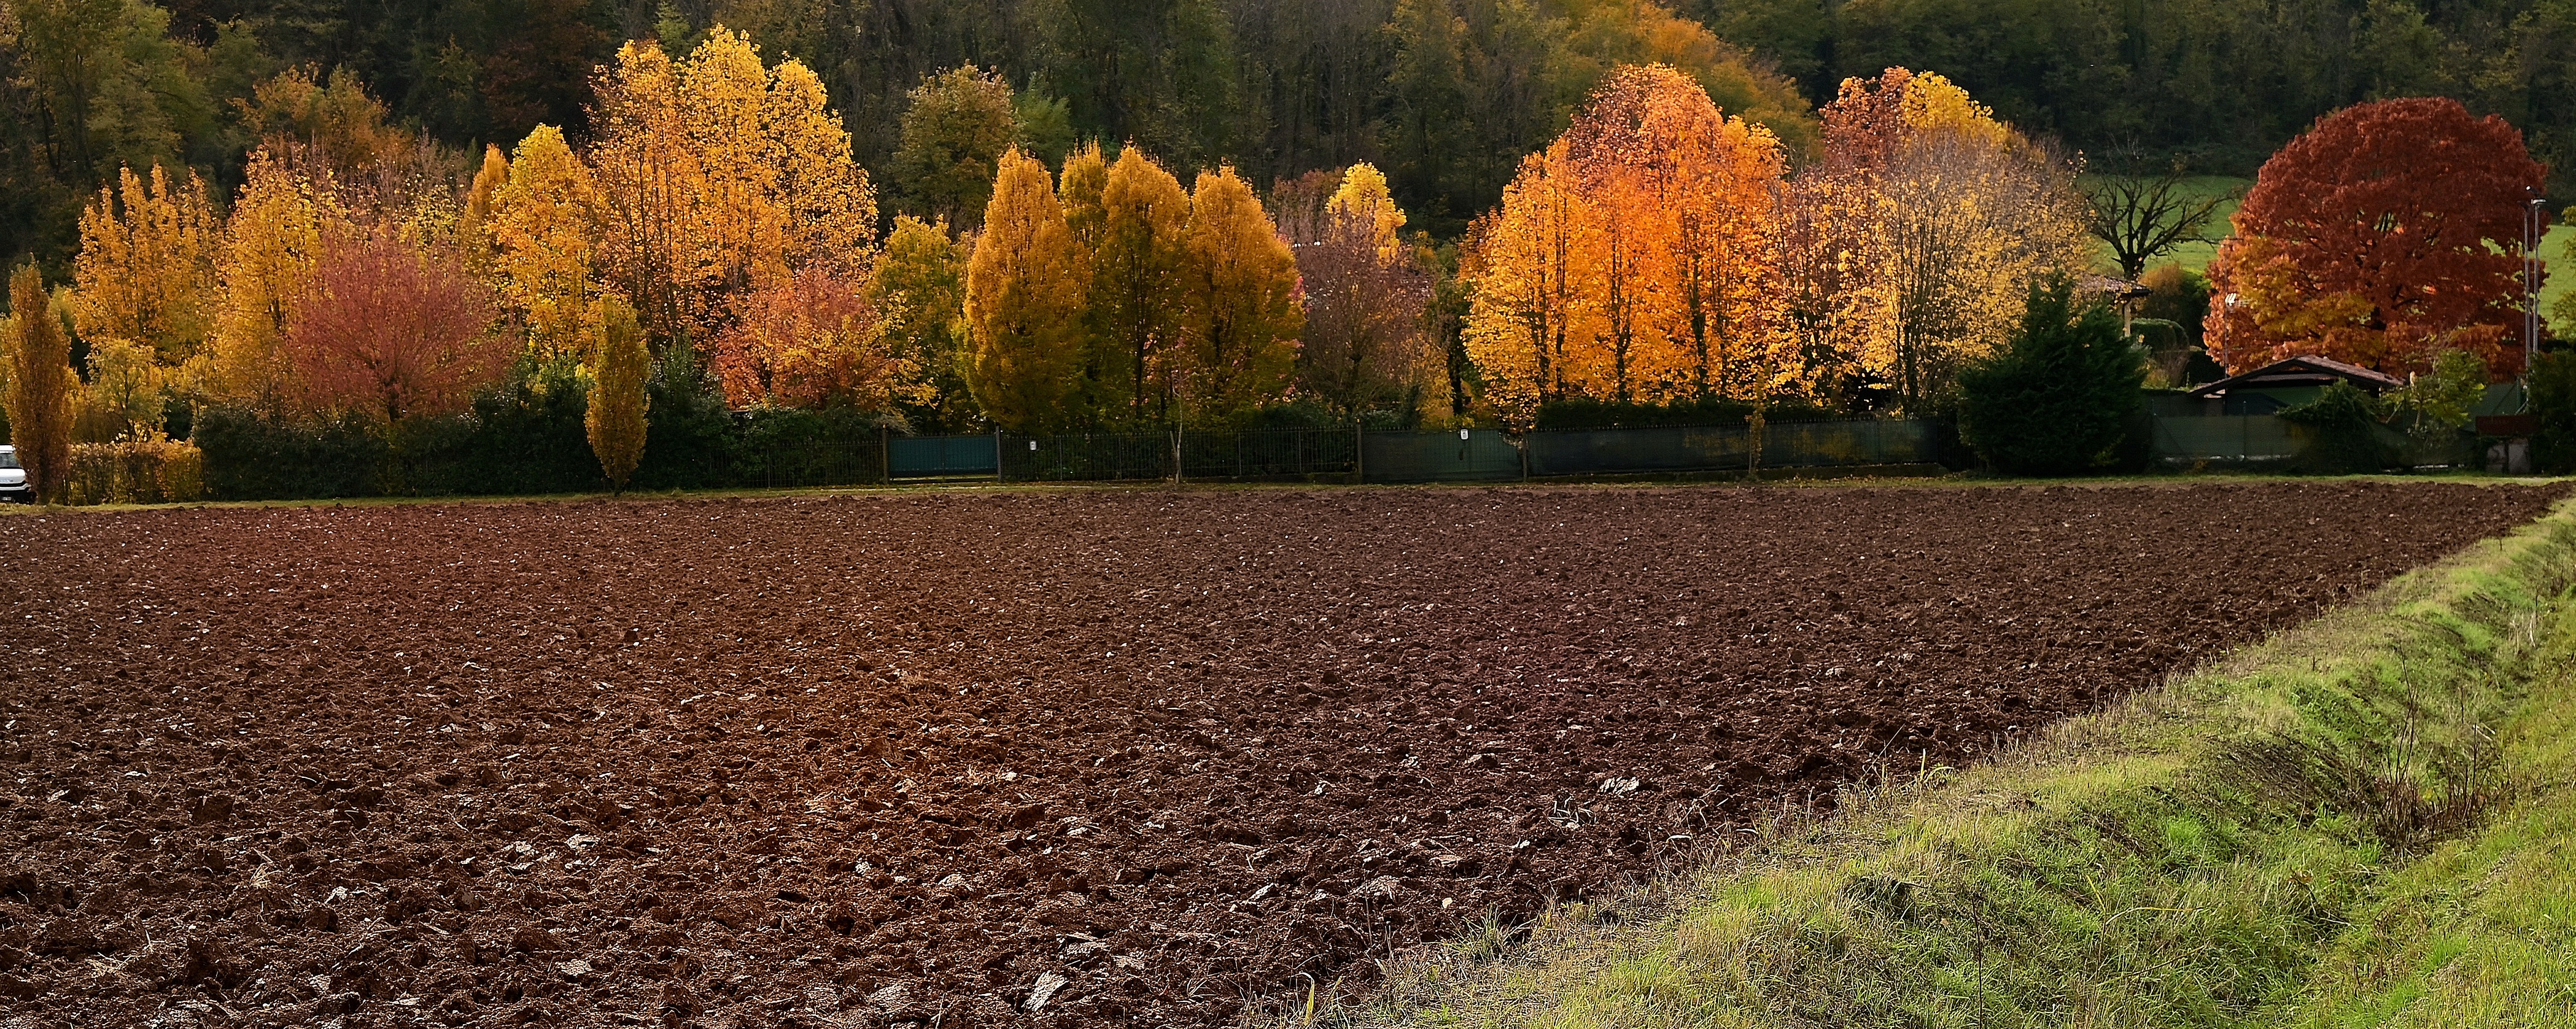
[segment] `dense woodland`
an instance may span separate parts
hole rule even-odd
[[[1519,159],[1563,131],[1583,97],[1615,63],[1664,60],[1691,72],[1724,110],[1772,127],[1801,161],[1816,141],[1808,110],[1831,99],[1840,80],[1896,66],[1939,69],[2023,131],[2089,154],[2093,167],[2184,158],[2201,170],[2243,174],[2321,113],[2387,95],[2448,95],[2521,126],[2544,164],[2576,168],[2576,3],[2568,0],[2282,0],[2270,3],[2174,0],[1686,0],[1670,13],[1642,0],[690,0],[659,5],[601,0],[406,0],[365,6],[322,0],[8,0],[0,12],[0,216],[0,262],[37,254],[55,279],[68,272],[80,203],[123,164],[185,161],[228,196],[268,116],[254,86],[288,67],[352,76],[391,109],[394,121],[471,154],[487,141],[512,145],[541,123],[585,139],[594,73],[626,38],[659,38],[674,54],[689,51],[719,21],[814,69],[851,134],[857,161],[892,192],[886,214],[904,209],[895,159],[910,93],[927,76],[970,63],[1011,84],[1043,155],[1059,156],[1080,139],[1136,143],[1184,169],[1230,160],[1255,184],[1364,160],[1382,168],[1415,226],[1449,238],[1498,200]]]

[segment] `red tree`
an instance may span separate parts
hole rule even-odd
[[[2429,369],[2435,353],[2454,348],[2476,353],[2499,378],[2520,370],[2521,354],[2510,333],[2518,323],[2524,206],[2542,184],[2544,169],[2528,155],[2520,131],[2497,117],[2477,118],[2448,98],[2410,98],[2362,104],[2333,113],[2270,158],[2234,219],[2235,230],[2209,269],[2214,294],[2206,334],[2211,355],[2234,372],[2293,356],[2323,356],[2398,375]]]
[[[495,382],[509,366],[514,345],[493,328],[495,312],[489,297],[454,261],[419,252],[386,229],[334,248],[316,265],[312,292],[295,308],[283,345],[297,370],[303,399],[315,412],[362,411],[391,420],[463,409],[477,389]]]

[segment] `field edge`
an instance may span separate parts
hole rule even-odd
[[[2576,498],[2529,525],[2392,580],[2365,597],[2092,715],[2064,721],[1964,771],[1936,767],[1842,789],[1830,817],[1782,811],[1757,841],[1642,885],[1617,901],[1556,907],[1528,926],[1494,925],[1438,950],[1385,960],[1383,986],[1339,1005],[1297,997],[1273,1011],[1288,1023],[1366,1026],[2062,1026],[2448,1024],[2576,997],[2571,952],[2564,856],[2576,847],[2576,750],[2563,730],[2576,723],[2576,618],[2566,617],[2576,574]]]

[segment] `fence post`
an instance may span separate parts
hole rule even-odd
[[[1176,486],[1184,482],[1184,466],[1182,452],[1182,427],[1176,422],[1172,430],[1173,482]]]
[[[1004,444],[1003,430],[997,425],[994,434],[994,453],[996,461],[995,480],[998,483],[1005,480],[1004,469]]]
[[[1364,454],[1364,424],[1355,419],[1354,426],[1354,484],[1365,484]]]
[[[880,483],[891,484],[890,439],[890,427],[880,425]]]

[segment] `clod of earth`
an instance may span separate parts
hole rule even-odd
[[[1421,945],[1647,869],[1875,763],[1960,762],[2005,733],[2094,705],[2539,514],[2563,489],[2332,483],[2113,489],[1555,489],[1057,493],[780,500],[169,510],[11,518],[0,538],[0,722],[0,993],[36,1024],[143,1024],[195,1003],[249,1022],[547,1024],[576,1011],[627,1024],[889,1021],[1173,1026],[1233,1024],[1244,999],[1370,976],[1383,949]]]

